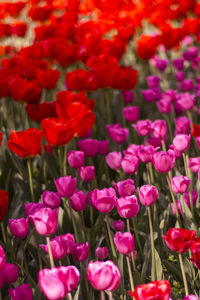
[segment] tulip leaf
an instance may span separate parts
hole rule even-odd
[[[155,250],[155,258],[156,268],[157,280],[162,280],[163,278],[163,270],[161,260],[159,255],[156,249]]]

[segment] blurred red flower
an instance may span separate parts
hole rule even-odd
[[[3,190],[0,190],[0,222],[2,222],[6,215],[8,208],[9,201],[8,198],[9,195],[7,191]]]

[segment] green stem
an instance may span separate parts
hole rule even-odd
[[[105,215],[105,220],[108,234],[110,242],[111,247],[113,255],[113,256],[116,262],[117,257],[113,241],[111,232],[109,222],[108,217],[109,216]]]
[[[24,244],[23,239],[21,239],[21,244],[23,255],[25,269],[27,278],[30,285],[31,286],[35,286],[35,282],[34,281],[31,277],[28,269],[28,266],[26,258]]]
[[[83,226],[84,240],[87,241],[86,227],[85,224],[83,212],[82,210],[80,213],[82,225]]]
[[[152,185],[154,182],[154,178],[152,164],[150,161],[148,164],[148,169],[150,177],[151,183]]]
[[[31,162],[29,158],[27,161],[27,164],[28,171],[29,181],[30,189],[32,200],[32,202],[35,202],[34,190],[33,187],[32,177],[31,166]]]
[[[42,260],[41,255],[40,248],[38,240],[37,236],[38,238],[38,236],[35,230],[34,233],[33,233],[36,245],[38,258],[40,270],[42,270],[43,266],[42,265]]]
[[[3,239],[4,244],[6,244],[6,236],[5,229],[3,221],[1,223],[1,228]]]
[[[136,238],[137,244],[138,245],[141,256],[143,259],[143,253],[140,240],[137,230],[137,229],[134,218],[131,219],[132,223],[134,232]]]
[[[65,145],[64,147],[64,151],[63,166],[63,175],[66,176],[67,174],[67,145]]]
[[[154,281],[155,281],[157,276],[156,275],[156,268],[155,255],[155,251],[154,238],[152,222],[151,215],[150,207],[148,205],[147,207],[148,216],[149,222],[150,233],[151,241],[152,257],[152,267],[151,280]]]
[[[185,296],[189,295],[189,292],[187,282],[186,276],[183,263],[182,256],[179,252],[178,257],[179,257],[179,261],[181,269],[183,280],[185,292]]]
[[[79,238],[76,224],[74,217],[73,211],[70,204],[70,201],[68,201],[69,208],[72,222],[72,224],[74,231],[76,242],[79,242]],[[64,207],[67,212],[66,204],[64,200]]]
[[[85,286],[86,287],[87,299],[90,300],[90,295],[88,283],[86,272],[85,267],[83,263],[84,262],[80,262],[80,267],[81,267],[84,278]]]
[[[64,176],[63,172],[62,157],[62,151],[61,147],[58,147],[57,151],[58,153],[58,158],[60,171],[60,175],[63,176]]]
[[[54,268],[55,267],[54,262],[52,251],[50,241],[50,237],[48,236],[47,235],[46,240],[48,248],[49,259],[50,261],[51,268]]]
[[[129,277],[131,288],[131,292],[135,291],[134,290],[134,285],[132,273],[129,259],[128,255],[127,254],[126,258],[128,270]]]

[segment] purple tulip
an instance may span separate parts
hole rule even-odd
[[[22,300],[20,299],[32,300],[33,298],[32,290],[29,284],[24,284],[17,286],[15,289],[11,288],[9,290],[9,294],[11,298],[11,300]]]
[[[128,254],[132,252],[133,252],[134,248],[134,235],[129,232],[123,232],[125,233],[117,232],[114,237],[114,243],[118,251],[123,254]]]
[[[171,186],[174,193],[183,193],[187,192],[189,186],[191,182],[191,180],[185,176],[176,176],[172,178],[171,179]]]
[[[172,101],[170,97],[166,96],[163,96],[160,100],[156,102],[158,108],[160,112],[165,114],[170,113],[172,109],[172,104],[171,106]]]
[[[175,131],[175,135],[180,134],[184,134],[188,135],[190,131],[191,121],[185,116],[181,116],[175,119],[175,121],[176,130]]]
[[[30,214],[31,215],[38,210],[42,208],[46,208],[45,207],[44,203],[36,203],[32,202],[30,203],[24,204],[25,214],[27,218]]]
[[[82,151],[77,151],[71,150],[70,152],[69,150],[67,157],[69,165],[73,168],[79,168],[84,165],[84,152]]]
[[[107,133],[111,138],[112,139],[116,142],[118,143],[122,143],[126,141],[129,133],[129,129],[125,128],[122,128],[120,123],[116,123],[118,124],[106,125],[106,129]]]
[[[125,225],[123,221],[121,220],[117,220],[113,222],[112,225],[115,231],[124,231],[125,227]]]
[[[142,205],[149,206],[154,204],[158,197],[158,191],[156,187],[152,185],[144,185],[139,188],[138,187],[139,197],[140,201]]]
[[[145,101],[149,103],[150,103],[155,101],[157,97],[156,92],[152,89],[146,89],[148,90],[143,90],[142,92],[142,96],[143,96]]]
[[[79,149],[85,153],[83,154],[87,157],[91,157],[96,156],[98,149],[98,140],[94,139],[82,139],[84,140],[79,140],[77,146],[78,144]]]
[[[148,76],[147,77],[147,83],[149,88],[151,89],[159,86],[160,82],[160,77],[155,75],[150,75]]]
[[[85,194],[81,191],[77,191],[68,199],[70,200],[70,204],[72,208],[73,209],[77,212],[84,210],[85,210],[85,209],[87,205],[87,197],[88,193]]]
[[[55,184],[58,192],[61,196],[62,197],[68,197],[72,196],[76,189],[76,178],[72,178],[71,176],[64,176],[66,177],[61,177],[55,180],[54,181]]]
[[[127,107],[123,108],[122,113],[123,117],[129,122],[134,122],[138,121],[139,117],[139,113],[140,109],[138,106],[125,106]]]
[[[98,258],[96,259],[103,260],[108,257],[109,253],[108,248],[106,247],[97,247],[95,252],[95,256]]]
[[[106,162],[111,169],[115,170],[120,169],[121,166],[122,156],[121,152],[119,152],[113,151],[115,152],[111,152],[106,155]]]
[[[21,239],[25,238],[28,234],[29,228],[28,222],[27,220],[23,218],[18,218],[20,219],[9,219],[9,225],[11,233],[16,237]]]
[[[127,104],[133,102],[134,98],[134,92],[133,92],[129,90],[125,90],[123,91],[122,92],[122,96],[125,104],[126,103]]]
[[[79,168],[79,173],[82,180],[86,182],[89,182],[93,180],[95,176],[95,167],[93,166],[83,166]]]
[[[106,155],[109,151],[109,141],[107,140],[100,140],[102,141],[98,141],[98,148],[97,153],[101,155]]]
[[[120,197],[130,196],[134,194],[135,190],[135,186],[134,181],[133,179],[125,179],[127,180],[120,181],[116,183],[114,183],[114,186],[116,190]]]
[[[182,71],[184,67],[184,59],[182,58],[177,58],[179,59],[175,59],[174,58],[173,63],[174,66],[177,70]]]
[[[73,247],[71,253],[74,258],[80,262],[81,262],[87,259],[88,258],[89,250],[89,244],[87,241],[86,244],[80,243],[73,244],[75,245]]]
[[[61,195],[55,192],[49,191],[47,190],[42,193],[42,199],[45,206],[50,208],[53,209],[58,208],[60,206],[61,200]]]
[[[3,280],[4,283],[7,284],[13,283],[17,281],[18,277],[18,266],[13,265],[15,264],[10,263],[6,263],[6,265],[2,272]]]
[[[180,82],[184,80],[184,76],[185,76],[184,72],[180,71],[179,71],[175,73],[175,77],[178,82]]]

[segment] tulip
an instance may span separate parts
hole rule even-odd
[[[57,236],[50,240],[50,243],[53,256],[54,259],[61,259],[65,256],[69,254],[72,250],[75,242],[74,237],[72,234],[68,233],[68,234]],[[49,254],[48,250],[48,246],[45,244],[40,244],[40,246],[45,252]]]
[[[103,260],[108,257],[109,253],[108,248],[106,247],[97,247],[95,252],[95,256],[98,258],[96,259]]]
[[[179,215],[181,215],[182,214],[180,202],[178,199],[175,200],[177,208]],[[176,210],[174,204],[175,203],[171,203],[171,206],[173,215],[177,216],[176,215]]]
[[[77,191],[68,199],[70,200],[70,204],[71,208],[78,212],[84,210],[85,210],[85,209],[87,205],[87,195],[88,193],[85,194],[81,191]]]
[[[24,284],[17,286],[15,289],[11,288],[9,290],[9,294],[11,298],[11,300],[20,300],[22,299],[31,300],[33,299],[33,295],[32,290],[29,284]]]
[[[33,214],[38,210],[42,208],[46,208],[45,207],[44,203],[36,203],[32,202],[30,203],[24,204],[25,213],[26,217]]]
[[[128,254],[132,252],[133,252],[134,248],[134,235],[129,232],[123,232],[125,233],[117,232],[114,237],[114,243],[118,251],[123,254]]]
[[[184,72],[180,71],[179,71],[175,73],[175,76],[176,80],[180,82],[183,81],[185,75]]]
[[[138,153],[138,156],[141,161],[145,163],[151,162],[152,160],[152,158],[157,149],[157,148],[154,147],[150,145],[144,146],[145,145],[140,145]]]
[[[117,220],[112,223],[113,228],[117,231],[124,231],[125,227],[125,225],[123,221],[121,220]]]
[[[139,206],[137,201],[137,197],[134,195],[130,196],[122,197],[118,199],[117,198],[116,205],[119,215],[123,218],[131,218],[138,214],[139,208]]]
[[[46,190],[42,194],[42,199],[45,206],[50,208],[53,209],[57,208],[59,207],[61,202],[61,198],[60,194]]]
[[[189,149],[190,145],[191,136],[189,135],[182,134],[178,134],[174,137],[173,142],[173,144],[176,149],[181,152],[187,151]]]
[[[111,152],[106,155],[106,162],[111,169],[116,170],[120,168],[121,166],[122,156],[121,152],[119,152],[113,151],[115,152]]]
[[[121,277],[120,272],[118,268],[113,262],[108,260],[109,261],[103,262],[105,261],[98,261],[94,262],[90,261],[87,267],[87,277],[90,282],[95,289],[105,291],[103,290],[111,291],[111,292],[117,288],[119,286]],[[105,281],[105,277],[106,275],[106,279]]]
[[[105,188],[101,190],[95,189],[89,194],[90,196],[88,199],[91,205],[93,206],[102,213],[108,214],[114,207],[116,200],[116,194],[114,189],[112,188]]]
[[[86,182],[89,182],[93,180],[95,176],[95,167],[93,166],[83,166],[79,168],[79,173],[82,180]]]
[[[153,88],[158,87],[160,83],[160,78],[159,76],[151,75],[149,76],[147,76],[147,82],[148,86],[150,89]]]
[[[66,295],[75,289],[79,281],[80,275],[79,271],[78,270],[75,266],[60,266],[62,267],[57,267],[50,269],[43,269],[39,271],[38,276],[38,280],[40,288],[46,297],[51,300],[58,300],[65,297]]]
[[[172,178],[171,179],[171,186],[174,193],[183,193],[187,192],[189,186],[191,182],[191,180],[185,176],[176,176]]]
[[[189,78],[185,79],[181,82],[181,86],[180,86],[183,91],[189,91],[193,90],[194,86],[193,80],[191,79],[187,79]]]
[[[150,103],[155,101],[157,97],[156,92],[152,89],[146,89],[148,90],[143,90],[142,92],[142,96],[143,96],[145,101],[149,103]]]
[[[180,71],[183,70],[184,66],[184,59],[182,58],[178,58],[173,60],[173,64],[176,69]]]
[[[72,178],[71,176],[63,176],[65,177],[61,177],[55,180],[54,181],[54,182],[56,186],[57,190],[61,197],[68,197],[72,196],[76,189],[76,178]]]
[[[169,144],[169,149],[173,150],[175,157],[175,158],[179,158],[182,157],[182,152],[178,151],[174,146],[172,143],[170,146]]]
[[[6,259],[3,247],[0,245],[0,273],[6,266]]]
[[[141,120],[137,122],[138,123],[132,125],[133,127],[134,128],[135,128],[140,136],[144,136],[148,135],[151,131],[152,129],[152,123],[151,121],[147,119],[148,120]]]
[[[185,92],[187,93],[182,93],[177,95],[176,105],[177,103],[178,105],[183,110],[192,110],[194,106],[195,102],[195,95],[190,95],[192,94]]]
[[[200,300],[198,299],[200,298],[195,295],[189,294],[191,295],[186,296],[183,298],[181,299],[184,300]]]
[[[143,185],[142,187],[138,188],[139,195],[140,201],[142,205],[149,206],[154,204],[158,197],[158,191],[156,187],[152,185]]]
[[[140,110],[138,106],[125,106],[127,107],[123,108],[122,113],[123,117],[129,122],[134,122],[138,121],[139,117],[139,110]]]
[[[134,98],[134,92],[128,90],[124,90],[123,92],[122,90],[122,94],[124,103],[128,104],[129,103],[133,102]]]
[[[130,196],[134,194],[135,190],[135,186],[134,181],[133,179],[125,179],[127,180],[120,181],[116,183],[114,183],[114,186],[116,190],[120,197]]]
[[[139,163],[139,161],[138,157],[137,157],[133,155],[126,154],[124,158],[122,159],[121,166],[125,173],[128,174],[133,174],[137,171]]]
[[[158,152],[153,155],[153,157],[152,162],[157,171],[161,173],[168,173],[174,166],[176,161],[175,160],[175,155],[173,151],[171,150],[166,151],[168,152],[162,151]]]
[[[157,100],[157,104],[156,102],[158,108],[161,113],[170,113],[172,109],[172,104],[171,106],[172,101],[170,97],[166,96],[163,96],[158,102]]]
[[[77,144],[79,149],[83,152],[86,157],[93,157],[97,154],[98,148],[98,140],[92,139],[81,139],[83,140],[79,140]]]
[[[76,151],[72,150],[68,152],[67,158],[69,165],[73,168],[79,168],[84,165],[84,152],[82,151]]]
[[[132,144],[130,145],[129,145],[127,149],[123,151],[124,155],[132,155],[138,157],[138,153],[140,148],[140,145]]]
[[[185,192],[183,196],[183,199],[189,208],[190,208],[190,197],[189,192]],[[194,207],[196,204],[197,198],[198,200],[198,195],[196,191],[194,190],[192,190],[191,193],[193,203]]]
[[[153,131],[152,135],[155,137],[160,138],[165,140],[167,136],[167,128],[166,121],[164,120],[157,120],[152,123],[152,131]]]
[[[22,218],[18,219],[9,219],[9,225],[11,233],[16,237],[21,239],[25,238],[28,234],[29,229],[28,222],[26,219]]]
[[[125,128],[122,128],[120,123],[116,123],[118,124],[106,125],[106,129],[107,133],[111,138],[112,139],[116,142],[118,143],[122,143],[126,141],[129,133],[129,129]]]
[[[161,280],[159,281],[153,281],[149,283],[137,286],[134,292],[129,292],[129,295],[133,297],[134,297],[135,300],[149,300],[153,299],[166,300],[170,300],[171,289],[170,284],[167,280]]]
[[[109,151],[109,141],[107,140],[101,140],[103,141],[98,141],[98,148],[97,153],[101,155],[106,155]]]
[[[189,167],[191,171],[195,173],[199,171],[200,167],[200,157],[192,157],[194,158],[190,158],[189,161]]]
[[[9,202],[8,197],[9,195],[7,191],[1,190],[0,191],[0,222],[2,222],[6,215],[8,208]]]
[[[192,258],[187,258],[192,261],[197,268],[200,269],[200,243],[198,242],[196,243],[194,242],[191,247],[190,249],[193,256]]]
[[[29,215],[29,221],[31,221],[34,225],[37,232],[42,235],[46,235],[48,236],[53,234],[56,232],[58,225],[58,209],[51,210],[50,208],[42,208],[38,210],[31,215]]]
[[[175,121],[176,130],[175,131],[175,135],[180,134],[184,134],[188,135],[190,131],[190,129],[191,121],[185,116],[181,116],[175,119]]]
[[[10,263],[6,263],[6,265],[2,272],[3,278],[3,282],[6,284],[8,284],[16,282],[18,278],[18,266],[13,265],[15,264]]]
[[[80,262],[81,262],[87,259],[88,258],[89,250],[89,244],[87,241],[86,244],[80,243],[78,243],[74,244],[72,249],[71,253],[74,258]]]
[[[176,252],[179,253],[183,253],[187,251],[191,246],[196,235],[196,232],[192,230],[188,230],[181,228],[169,228],[166,234],[166,236],[163,236],[167,245],[171,250]]]

